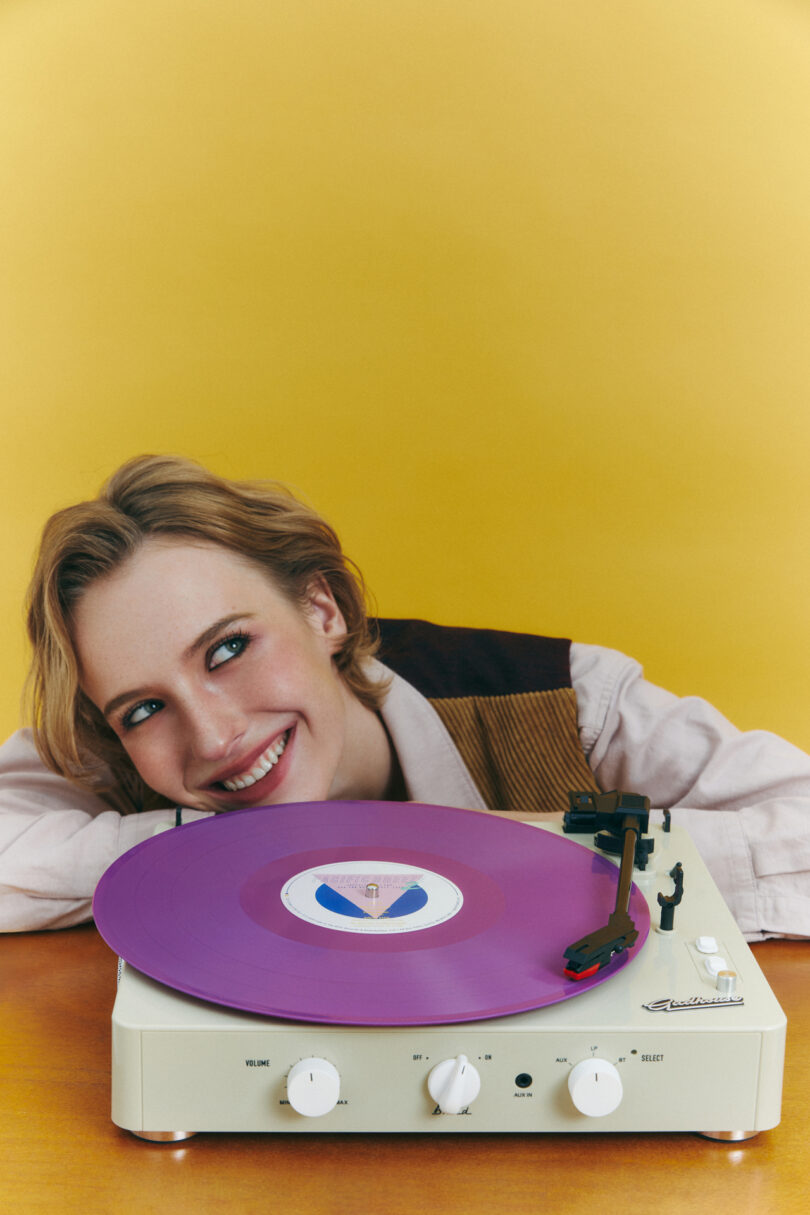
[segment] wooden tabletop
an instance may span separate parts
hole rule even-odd
[[[717,1211],[788,1215],[810,1207],[810,1148],[806,1131],[810,1068],[810,946],[804,941],[770,941],[753,949],[789,1020],[782,1123],[750,1141],[729,1146],[688,1134],[608,1135],[318,1135],[202,1134],[179,1145],[144,1143],[110,1122],[110,1018],[115,986],[115,959],[92,926],[54,932],[0,937],[0,1210],[20,1215],[37,1212],[125,1215],[266,1212],[282,1215],[408,1215],[456,1212],[473,1213],[598,1211],[608,1196],[613,1212],[655,1214]]]

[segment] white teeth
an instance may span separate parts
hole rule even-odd
[[[278,761],[286,746],[289,736],[287,731],[276,743],[271,746],[260,756],[251,770],[222,782],[224,788],[229,791],[234,792],[250,787],[267,774]]]

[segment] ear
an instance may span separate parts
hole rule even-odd
[[[305,609],[308,620],[315,631],[327,641],[330,653],[335,653],[340,647],[347,633],[347,627],[342,613],[336,602],[332,591],[326,579],[320,574],[309,584]]]

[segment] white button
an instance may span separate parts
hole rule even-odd
[[[706,958],[705,964],[706,970],[712,978],[716,978],[719,972],[727,969],[727,964],[725,959],[718,955]]]
[[[696,947],[699,952],[706,954],[717,954],[718,946],[716,939],[711,936],[699,936],[696,941]]]

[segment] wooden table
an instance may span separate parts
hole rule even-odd
[[[36,1212],[125,1215],[230,1212],[349,1215],[432,1215],[441,1211],[469,1213],[603,1211],[652,1213],[718,1211],[780,1215],[810,1209],[810,1147],[806,1132],[810,1064],[810,944],[772,940],[753,949],[789,1020],[782,1123],[742,1144],[719,1144],[690,1134],[594,1135],[200,1135],[178,1146],[146,1143],[115,1127],[109,1119],[110,1017],[115,985],[115,959],[92,926],[54,932],[0,937],[0,1211],[23,1215]]]

